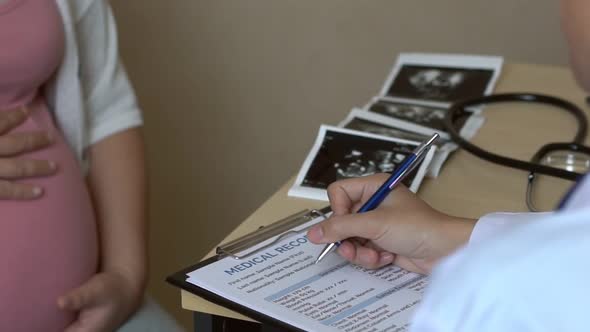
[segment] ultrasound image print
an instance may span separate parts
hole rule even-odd
[[[347,123],[344,127],[348,129],[356,130],[370,133],[390,137],[404,139],[414,141],[423,141],[429,138],[429,136],[392,127],[386,125],[356,117]],[[441,146],[449,142],[448,140],[439,137],[433,145]]]
[[[449,103],[464,99],[476,97],[484,95],[486,89],[494,74],[494,70],[444,67],[440,67],[413,65],[403,65],[391,85],[387,94],[392,97],[429,100]]]
[[[352,149],[344,158],[343,163],[335,163],[334,166],[337,172],[337,179],[358,177],[370,175],[378,173],[391,172],[404,160],[406,154],[400,153],[395,153],[391,151],[385,151],[381,150],[375,151],[368,157],[373,159],[363,158],[363,152]]]
[[[415,124],[441,131],[445,130],[443,121],[447,111],[445,108],[433,107],[395,102],[381,100],[370,106],[369,111],[372,112],[398,119],[411,122]],[[454,123],[458,127],[462,127],[466,119],[464,118],[460,118]]]
[[[324,189],[331,183],[339,179],[364,176],[384,172],[392,172],[415,147],[415,145],[393,142],[327,130],[321,146],[305,176],[302,186]],[[409,186],[416,175],[418,167],[404,180],[404,184]]]

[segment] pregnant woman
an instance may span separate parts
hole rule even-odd
[[[146,278],[145,227],[145,195],[143,146],[140,132],[141,118],[132,90],[118,59],[115,26],[109,6],[104,0],[0,0],[0,116],[0,227],[0,331],[22,332],[83,331],[113,331],[120,327],[142,304]],[[145,326],[125,331],[149,331],[158,324],[149,324],[151,328]]]
[[[86,282],[97,272],[98,255],[97,226],[89,194],[79,164],[60,131],[56,128],[41,89],[61,63],[64,52],[64,37],[62,21],[55,2],[36,0],[0,0],[0,91],[0,110],[20,109],[26,111],[26,121],[13,130],[14,134],[30,131],[46,131],[55,143],[44,149],[29,153],[26,157],[51,161],[60,167],[55,175],[39,179],[34,182],[45,190],[44,196],[36,200],[25,201],[0,200],[0,209],[2,217],[0,228],[0,262],[3,270],[0,276],[0,331],[40,331],[49,326],[56,330],[65,328],[75,317],[75,312],[60,310],[56,304],[58,297]]]

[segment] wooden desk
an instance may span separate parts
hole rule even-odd
[[[458,151],[447,160],[438,179],[425,179],[419,190],[419,195],[432,206],[449,214],[476,218],[490,212],[499,211],[526,211],[525,199],[526,172],[499,166],[479,159],[463,151]],[[570,140],[576,127],[573,117],[564,114],[562,110],[557,110],[547,106],[526,104],[506,104],[487,108],[485,112],[486,122],[472,141],[497,153],[527,160],[545,143]],[[548,94],[561,97],[577,104],[588,112],[584,100],[585,96],[582,90],[577,86],[569,69],[562,67],[516,64],[505,64],[495,92],[532,92]],[[236,238],[269,223],[305,209],[318,208],[328,205],[324,202],[288,197],[287,191],[293,180],[292,178],[278,191],[231,233],[225,238],[223,242]],[[182,307],[193,312],[202,313],[250,321],[251,319],[202,299],[182,290]],[[543,191],[542,201],[556,202],[567,187],[567,183],[558,181],[554,184],[561,187],[559,191]],[[206,257],[214,255],[213,249]],[[205,329],[212,327],[200,326]]]

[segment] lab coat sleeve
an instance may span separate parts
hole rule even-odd
[[[429,278],[430,282],[423,299],[413,318],[410,332],[493,332],[588,331],[587,313],[590,302],[590,288],[587,281],[590,267],[586,262],[587,254],[590,250],[590,242],[586,240],[590,232],[590,207],[575,210],[538,214],[497,214],[480,219],[493,231],[482,234],[481,242],[468,244],[438,264]],[[484,240],[483,235],[491,236]],[[500,225],[497,230],[493,225]]]
[[[476,224],[470,238],[469,245],[481,242],[492,237],[499,236],[514,227],[537,220],[538,218],[549,215],[554,212],[524,213],[512,213],[501,212],[497,213],[491,213],[480,218]]]

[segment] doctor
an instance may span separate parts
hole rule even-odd
[[[353,214],[388,177],[383,174],[335,182],[327,189],[335,216],[308,231],[308,238],[315,243],[328,243],[346,239],[338,249],[338,253],[350,261],[366,267],[377,268],[392,263],[412,271],[431,275],[431,283],[414,317],[411,330],[415,332],[506,331],[588,331],[590,327],[587,317],[590,306],[590,286],[587,279],[590,273],[590,176],[581,179],[565,198],[561,208],[557,212],[543,213],[493,213],[475,220],[446,215],[432,208],[404,187],[399,187],[375,210],[361,214]],[[590,0],[561,0],[562,22],[569,46],[572,67],[579,84],[590,93]]]

